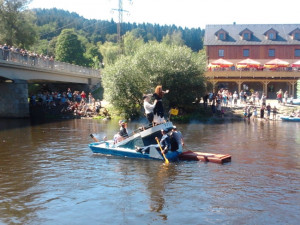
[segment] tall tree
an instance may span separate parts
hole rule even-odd
[[[84,49],[81,42],[78,38],[77,34],[75,33],[74,29],[64,29],[58,37],[56,45],[56,60],[60,61],[74,64],[79,65],[85,65],[86,61],[84,57]]]
[[[0,0],[0,30],[3,32],[0,32],[0,41],[8,44],[9,45],[16,45],[22,47],[28,47],[32,45],[36,41],[37,35],[36,26],[34,25],[35,15],[30,11],[26,10],[28,5],[32,0]]]
[[[165,89],[169,89],[170,93],[163,98],[166,105],[166,110],[170,106],[182,107],[184,109],[188,109],[195,98],[203,95],[205,88],[204,83],[205,79],[203,75],[205,66],[205,56],[195,53],[188,47],[158,43],[153,41],[142,46],[138,49],[134,55],[119,57],[114,64],[107,65],[103,72],[103,82],[105,98],[119,110],[125,113],[127,117],[134,117],[139,115],[141,107],[143,93],[153,93],[155,86],[161,84]]]

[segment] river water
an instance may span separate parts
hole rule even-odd
[[[144,224],[300,224],[300,123],[270,122],[255,121],[218,124],[177,124],[185,137],[186,149],[206,152],[232,154],[232,162],[223,165],[200,162],[181,162],[165,165],[160,161],[122,158],[92,154],[87,145],[92,141],[88,135],[93,132],[99,139],[106,135],[110,138],[118,129],[117,122],[113,121],[77,120],[41,123],[34,123],[27,120],[0,120],[0,224]],[[129,130],[135,129],[139,124],[129,122]]]

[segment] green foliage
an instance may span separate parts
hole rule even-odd
[[[182,38],[182,33],[179,31],[174,31],[171,35],[167,34],[167,35],[163,37],[162,43],[164,43],[168,45],[174,45],[183,46],[184,44],[184,40]]]
[[[114,63],[117,59],[119,55],[120,51],[120,46],[116,43],[110,42],[106,42],[103,44],[99,43],[98,45],[100,52],[103,57],[103,61],[104,65],[110,65]]]
[[[164,89],[169,89],[170,93],[166,94],[164,98],[164,102],[167,110],[170,106],[186,108],[192,103],[195,97],[202,96],[205,90],[203,73],[205,65],[205,59],[199,54],[193,53],[191,49],[182,46],[170,45],[154,42],[142,45],[134,55],[122,56],[113,64],[106,66],[103,73],[104,97],[120,111],[125,113],[127,117],[134,117],[139,115],[142,104],[142,95],[145,93],[153,93],[156,86],[162,84]]]
[[[86,59],[87,57],[88,66],[93,68],[96,69],[100,69],[101,65],[101,63],[100,63],[103,59],[103,57],[96,46],[92,45],[87,49],[87,50],[85,54]]]
[[[134,55],[137,50],[144,44],[143,38],[140,37],[135,35],[134,32],[128,32],[123,36],[124,48],[124,54],[127,55]]]
[[[90,20],[84,18],[75,13],[74,13],[54,8],[52,9],[35,9],[34,11],[37,17],[37,26],[42,27],[40,35],[42,39],[51,39],[57,36],[61,33],[62,29],[73,28],[77,31],[81,31],[88,40],[89,42],[94,44],[100,41],[103,43],[108,42],[117,42],[117,25],[114,21]],[[203,41],[204,31],[199,28],[183,28],[175,26],[176,25],[171,26],[146,23],[140,24],[132,23],[121,23],[121,34],[122,36],[129,31],[133,31],[135,38],[144,38],[144,42],[154,41],[155,40],[159,42],[162,41],[163,37],[167,35],[172,35],[175,33],[180,33],[184,43],[194,51],[197,52],[203,47]]]
[[[79,40],[77,35],[73,29],[66,29],[62,31],[62,32],[59,36],[57,41],[56,48],[56,60],[63,62],[71,63],[73,64],[80,65],[84,65],[86,61],[83,55],[84,51],[84,49],[80,40]]]
[[[27,11],[26,8],[30,0],[0,0],[0,30],[3,32],[0,32],[0,42],[5,43],[9,45],[15,45],[22,48],[31,46],[35,41],[37,37],[37,30],[34,24],[35,19],[34,15],[31,11]]]

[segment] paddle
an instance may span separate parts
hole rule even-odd
[[[99,141],[96,137],[95,138],[93,134],[90,134],[90,136],[95,142],[99,142]]]
[[[155,141],[156,140],[158,144],[162,154],[165,160],[165,163],[168,164],[169,164],[169,161],[166,157],[159,142],[159,141],[158,137],[155,137]]]

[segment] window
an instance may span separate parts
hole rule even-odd
[[[250,37],[249,33],[244,33],[243,37],[245,37],[242,39],[246,40],[249,40],[250,38]]]
[[[275,57],[275,49],[269,49],[269,57]]]
[[[249,49],[243,49],[243,56],[245,57],[249,57]]]
[[[295,49],[295,57],[300,57],[300,49]]]
[[[275,38],[274,37],[274,33],[269,33],[269,40],[274,40]]]
[[[224,33],[220,33],[219,36],[219,40],[224,40],[225,38]]]
[[[223,49],[219,49],[219,57],[224,57],[224,50]]]
[[[300,40],[300,33],[295,33],[294,36],[295,41],[296,40]]]

